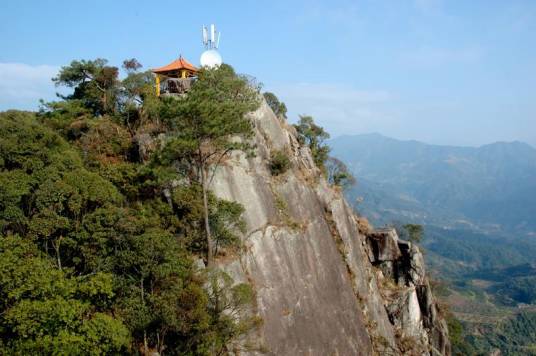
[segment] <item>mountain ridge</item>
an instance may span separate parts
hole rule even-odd
[[[432,275],[439,279],[444,286],[439,298],[450,307],[456,318],[462,322],[460,329],[467,346],[454,342],[454,354],[487,354],[526,355],[533,344],[536,293],[534,272],[536,244],[536,206],[534,200],[536,196],[536,149],[524,142],[497,142],[476,147],[430,145],[416,141],[402,141],[375,134],[334,138],[330,143],[333,154],[347,164],[356,177],[357,185],[346,191],[349,202],[355,201],[355,209],[377,226],[388,225],[402,226],[408,222],[424,225],[422,245],[426,252],[426,261]]]
[[[385,139],[387,140],[405,143],[412,143],[425,145],[430,146],[446,147],[453,148],[458,148],[462,149],[467,148],[471,149],[472,148],[476,149],[481,148],[488,146],[503,145],[517,145],[521,147],[525,147],[532,150],[536,151],[536,147],[524,141],[518,140],[509,141],[503,140],[494,141],[487,143],[476,145],[467,145],[445,144],[430,143],[416,139],[403,139],[390,136],[382,134],[378,132],[368,132],[370,133],[350,134],[346,134],[335,136],[328,141],[333,141],[356,138],[364,138]]]
[[[330,141],[333,154],[346,163],[359,180],[366,182],[373,182],[379,190],[393,193],[388,199],[395,199],[399,196],[406,196],[419,203],[423,211],[447,210],[454,215],[459,215],[479,225],[499,224],[503,229],[527,232],[536,230],[536,223],[532,217],[536,215],[536,205],[530,197],[536,196],[536,149],[523,142],[498,142],[477,147],[468,147],[431,145],[417,141],[403,141],[376,134],[366,134],[335,138]],[[354,196],[380,194],[378,190],[367,190],[359,185],[352,190]],[[375,215],[380,212],[367,208],[365,200],[364,215],[371,213]],[[443,212],[431,215],[442,216]]]

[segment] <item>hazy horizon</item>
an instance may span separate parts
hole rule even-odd
[[[343,134],[335,136],[331,135],[331,137],[327,140],[330,141],[335,140],[347,137],[351,138],[354,137],[365,136],[369,136],[376,135],[385,138],[402,142],[415,142],[427,145],[437,146],[452,147],[456,147],[479,148],[487,145],[498,144],[513,144],[518,143],[527,145],[536,151],[536,146],[524,141],[519,140],[503,141],[494,141],[486,143],[475,145],[465,145],[443,144],[433,143],[411,138],[407,139],[390,136],[383,134],[379,132],[362,132],[364,133]]]
[[[208,1],[198,4],[190,3],[187,15],[181,15],[183,4],[162,0],[157,8],[149,2],[140,3],[95,1],[90,8],[76,2],[58,1],[51,4],[35,1],[20,2],[8,0],[0,3],[0,109],[36,109],[40,98],[52,100],[57,89],[50,80],[61,66],[75,59],[107,58],[112,65],[120,66],[124,59],[135,57],[147,68],[162,66],[182,55],[196,65],[202,50],[200,27],[214,22],[222,33],[220,51],[224,60],[240,72],[253,75],[288,105],[290,122],[294,122],[300,114],[309,114],[333,136],[373,132],[403,140],[413,139],[431,144],[475,146],[501,141],[521,141],[536,146],[536,47],[531,45],[536,37],[536,2],[527,0],[462,2],[437,0],[379,1],[296,1],[291,3],[277,0],[261,6],[258,2],[238,1],[230,4]]]

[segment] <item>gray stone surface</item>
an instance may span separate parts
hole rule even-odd
[[[248,158],[237,152],[218,169],[212,188],[218,196],[244,204],[247,233],[243,236],[244,252],[234,259],[225,258],[217,262],[238,281],[250,281],[256,293],[255,312],[263,318],[263,325],[250,336],[263,344],[264,353],[275,355],[350,355],[401,354],[399,334],[415,336],[422,343],[428,343],[428,330],[438,330],[436,338],[445,337],[446,330],[437,327],[439,319],[423,321],[436,311],[433,296],[419,286],[424,285],[425,276],[420,252],[408,245],[405,281],[419,281],[407,287],[404,293],[391,293],[381,285],[389,279],[372,262],[391,261],[391,271],[404,255],[398,245],[397,235],[388,234],[391,240],[382,241],[375,254],[370,243],[375,235],[367,237],[360,232],[357,219],[339,191],[329,187],[314,164],[309,149],[298,144],[294,129],[277,118],[264,102],[260,109],[251,114],[255,124],[256,157]],[[289,171],[277,177],[271,176],[268,166],[271,151],[276,149],[288,152],[293,166]],[[391,321],[388,306],[400,309],[401,319],[396,322]],[[448,354],[448,348],[438,347],[440,354]],[[255,354],[256,350],[240,354]]]
[[[398,238],[395,229],[389,229],[373,230],[367,237],[367,242],[369,246],[369,259],[372,264],[388,261],[395,261],[402,255],[398,246]]]

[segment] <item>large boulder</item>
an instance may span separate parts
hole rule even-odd
[[[388,261],[395,261],[400,258],[401,254],[398,244],[398,237],[395,228],[385,228],[383,229],[376,229],[369,233],[367,237],[367,242],[369,246],[369,259],[372,264],[377,264]]]

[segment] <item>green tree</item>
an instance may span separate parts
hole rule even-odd
[[[266,93],[263,93],[264,98],[269,106],[277,117],[283,119],[287,119],[287,109],[286,105],[282,102],[280,102],[276,95],[274,93],[268,92],[264,92]]]
[[[424,229],[422,225],[416,224],[404,224],[398,221],[394,221],[391,225],[396,231],[399,237],[399,238],[416,243],[420,243],[424,235]]]
[[[159,125],[159,115],[160,101],[156,94],[154,87],[154,74],[150,71],[139,71],[143,67],[135,58],[123,61],[123,68],[127,73],[127,77],[121,81],[118,100],[118,104],[122,123],[127,126],[132,134],[136,130],[151,123]]]
[[[416,224],[406,224],[402,227],[407,231],[409,241],[415,242],[416,243],[420,243],[422,239],[424,231],[422,225]]]
[[[270,165],[270,170],[273,175],[277,175],[281,174],[285,172],[290,168],[291,164],[288,154],[284,151],[280,150],[275,150],[271,152]]]
[[[130,341],[130,334],[121,320],[110,315],[109,307],[113,298],[112,277],[108,274],[99,273],[92,276],[76,278],[68,277],[63,271],[53,268],[52,263],[47,257],[42,257],[34,244],[17,236],[0,236],[0,339],[4,340],[2,354],[50,354],[77,355],[81,354],[96,355],[121,354],[127,352]]]
[[[68,99],[77,99],[82,100],[86,107],[92,110],[95,115],[101,115],[109,113],[115,113],[116,109],[116,100],[119,82],[118,78],[119,72],[118,67],[107,66],[107,60],[99,58],[94,60],[74,60],[67,66],[62,67],[57,75],[53,80],[56,84],[74,88],[74,93],[66,97]]]
[[[210,216],[211,230],[213,234],[214,244],[214,255],[217,255],[221,248],[228,247],[238,247],[240,239],[238,233],[245,233],[246,229],[246,224],[242,217],[244,211],[244,207],[238,203],[213,197],[211,200],[210,209]]]
[[[345,189],[349,187],[355,185],[356,181],[354,177],[348,169],[346,165],[340,160],[334,157],[328,157],[325,164],[327,175],[328,182],[333,185],[343,187],[341,188]]]
[[[62,253],[61,249],[64,244],[67,246],[75,244],[74,236],[84,215],[92,211],[97,207],[120,201],[121,198],[113,185],[103,179],[98,175],[81,168],[68,172],[63,172],[64,176],[60,179],[50,179],[43,182],[33,195],[34,209],[30,217],[28,235],[44,242],[45,250],[49,248],[48,242],[54,250],[58,265],[58,269],[62,267]],[[72,258],[73,250],[68,257]]]
[[[173,136],[168,143],[162,156],[167,163],[176,162],[184,162],[190,178],[199,184],[202,188],[205,228],[207,243],[207,264],[212,265],[214,252],[214,243],[211,231],[209,213],[208,193],[216,170],[224,158],[228,156],[231,151],[239,149],[247,150],[252,147],[245,141],[253,135],[253,129],[251,120],[246,114],[255,110],[259,105],[259,90],[244,77],[237,75],[229,65],[222,65],[215,69],[204,68],[200,70],[196,81],[186,96],[177,99],[173,98],[164,99],[164,106],[161,116],[173,131]],[[239,136],[243,140],[236,140]]]
[[[206,292],[202,289],[203,279],[192,266],[192,260],[175,235],[170,232],[172,225],[165,229],[168,218],[173,214],[166,203],[157,208],[148,202],[141,205],[139,201],[135,208],[113,207],[100,208],[86,216],[82,224],[83,233],[79,240],[86,265],[84,271],[102,270],[113,274],[116,285],[117,295],[116,309],[129,329],[135,341],[135,347],[144,350],[144,354],[154,350],[161,352],[165,349],[170,352],[182,350],[186,353],[198,345],[192,341],[210,329]]]
[[[316,124],[311,116],[301,116],[298,124],[294,125],[297,131],[299,143],[306,145],[310,148],[315,164],[325,173],[325,165],[330,149],[327,145],[323,142],[331,136],[321,127]]]
[[[424,235],[424,229],[422,225],[418,224],[405,224],[399,221],[395,221],[389,225],[394,228],[401,239],[409,241],[416,243],[420,243]]]
[[[62,246],[73,245],[72,235],[78,228],[82,216],[100,206],[120,201],[121,197],[113,186],[97,174],[90,172],[84,168],[78,153],[67,144],[61,137],[37,122],[33,115],[14,112],[0,114],[0,135],[5,138],[0,141],[0,183],[0,217],[0,229],[5,233],[16,233],[30,237],[41,243],[46,253],[51,252],[57,261],[58,268],[62,267]],[[63,255],[68,258],[72,257],[72,251]]]
[[[85,123],[84,134],[75,142],[82,150],[86,163],[91,166],[96,166],[103,165],[107,163],[115,163],[121,161],[126,161],[132,146],[132,137],[129,131],[123,126],[113,121],[107,115],[97,120],[87,120]]]
[[[180,186],[174,189],[172,197],[172,203],[175,214],[182,217],[178,223],[181,229],[184,233],[183,241],[189,250],[195,253],[204,253],[207,249],[207,243],[206,238],[199,227],[204,225],[204,209],[201,188],[198,184]],[[240,247],[240,242],[239,233],[245,232],[246,225],[242,217],[245,208],[239,203],[217,198],[213,193],[209,192],[208,195],[209,217],[211,231],[214,244],[214,256],[217,256],[220,251],[225,248],[236,249]]]
[[[135,72],[139,70],[139,69],[143,67],[142,64],[137,61],[137,59],[133,58],[129,59],[127,59],[123,61],[123,63],[122,67],[128,72]]]
[[[126,235],[120,245],[116,258],[116,270],[126,272],[119,275],[127,281],[132,280],[138,283],[128,283],[129,289],[124,299],[129,307],[134,306],[128,302],[133,298],[144,315],[137,313],[137,308],[125,308],[123,312],[134,332],[142,338],[146,354],[149,346],[153,345],[161,351],[165,342],[165,338],[168,328],[172,326],[166,323],[157,313],[159,309],[166,306],[156,305],[155,301],[169,300],[163,297],[170,290],[180,293],[182,282],[188,274],[191,264],[174,240],[173,236],[162,230],[156,229],[151,231],[147,231],[138,236]],[[190,325],[184,323],[175,327],[184,329]],[[181,311],[186,312],[187,307],[183,307]],[[202,303],[202,298],[197,301]],[[201,312],[200,317],[204,317]]]
[[[86,170],[77,152],[55,133],[35,120],[31,114],[11,112],[0,115],[1,150],[0,176],[0,220],[3,233],[20,233],[25,238],[15,240],[26,248],[14,256],[17,250],[12,243],[3,251],[2,281],[0,296],[4,304],[0,313],[5,330],[21,330],[16,334],[0,334],[11,350],[32,354],[39,352],[50,354],[116,354],[113,348],[100,352],[107,344],[106,337],[118,337],[121,342],[120,348],[134,336],[135,343],[146,339],[148,346],[163,348],[163,333],[172,327],[154,317],[163,306],[154,301],[166,295],[171,304],[171,295],[181,296],[184,302],[176,301],[168,308],[175,308],[176,318],[182,323],[174,326],[175,330],[188,330],[194,336],[208,328],[208,307],[201,280],[196,281],[192,274],[191,261],[169,230],[173,231],[173,212],[168,205],[155,199],[155,191],[146,192],[147,185],[151,187],[159,183],[145,183],[155,178],[141,169],[135,172],[129,184],[135,187],[136,209],[121,207],[123,200],[115,187],[96,173]],[[110,317],[112,306],[125,320],[128,330],[120,319]],[[144,191],[144,198],[153,197],[145,206],[141,201],[139,191]],[[171,333],[173,339],[184,340],[188,337],[178,337]],[[9,238],[0,237],[0,241],[10,242]],[[100,345],[93,347],[90,341]],[[71,273],[80,277],[73,279]]]
[[[83,123],[93,118],[92,111],[85,106],[83,100],[71,99],[72,100],[55,101],[46,103],[41,99],[38,115],[38,119],[70,141],[79,139],[85,132],[86,127]]]
[[[210,270],[208,277],[208,305],[211,325],[213,330],[217,331],[217,333],[207,334],[204,342],[206,349],[210,355],[221,355],[228,354],[229,350],[228,348],[233,340],[244,334],[252,328],[260,324],[261,320],[256,317],[248,315],[248,310],[254,297],[253,291],[250,285],[243,283],[235,284],[232,278],[226,273],[220,270]]]
[[[211,268],[205,274],[192,262],[208,250],[205,225],[208,219],[214,254],[239,246],[239,233],[244,231],[243,208],[240,204],[219,199],[207,189],[203,195],[202,181],[209,187],[217,164],[233,149],[248,150],[252,147],[241,140],[252,134],[251,123],[244,114],[258,106],[258,91],[224,65],[221,72],[209,71],[195,84],[200,86],[189,101],[156,98],[148,76],[140,70],[137,61],[130,60],[124,67],[128,75],[122,82],[100,82],[106,62],[80,61],[63,69],[60,82],[75,88],[75,93],[61,101],[45,104],[38,114],[13,111],[0,114],[0,354],[121,354],[159,351],[170,354],[207,355],[225,351],[227,345],[255,325],[255,319],[232,310],[246,310],[251,301],[251,290],[247,284],[235,284],[229,276],[214,295]],[[143,161],[131,154],[135,135],[143,131],[153,139],[166,125],[173,134],[157,143]],[[196,164],[198,152],[205,157],[204,175]],[[200,117],[203,127],[184,131]],[[101,91],[96,85],[107,84],[108,92]],[[164,142],[166,149],[152,156]]]

